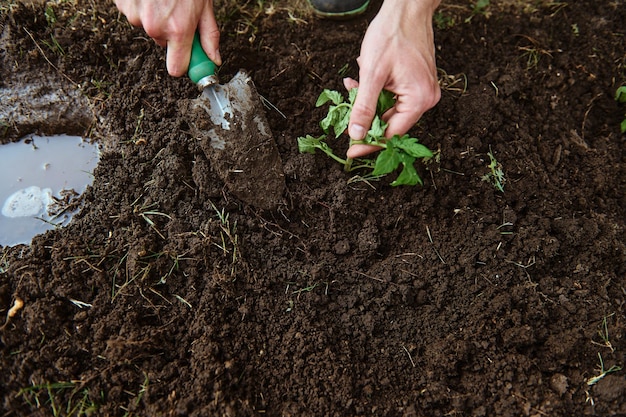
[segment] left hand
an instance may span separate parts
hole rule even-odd
[[[116,5],[133,26],[142,26],[148,35],[152,38],[161,46],[167,47],[167,69],[169,74],[173,76],[181,76],[186,73],[189,65],[194,34],[198,29],[202,46],[210,59],[217,65],[221,65],[222,61],[219,52],[219,30],[213,10],[213,0],[115,0]]]

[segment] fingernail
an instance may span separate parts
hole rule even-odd
[[[364,127],[360,125],[356,124],[351,124],[349,127],[349,135],[351,139],[356,140],[362,140],[364,139],[366,135],[366,131]]]
[[[218,48],[216,51],[216,60],[219,66],[220,64],[221,66],[222,61],[220,51]]]

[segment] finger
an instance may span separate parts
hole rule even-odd
[[[359,66],[359,76],[360,80],[358,83],[359,89],[352,109],[348,128],[348,132],[351,139],[356,140],[363,140],[366,136],[376,112],[378,97],[384,86],[384,79],[372,72],[374,70],[366,65],[362,65],[362,56],[356,59]]]
[[[358,88],[359,84],[358,81],[355,80],[349,77],[347,77],[343,79],[343,81],[344,87],[349,91],[354,88]]]
[[[356,140],[363,140],[365,137],[375,115],[378,97],[383,86],[372,82],[368,82],[361,77],[361,81],[359,84],[359,89],[351,112],[348,130],[351,139]]]
[[[198,28],[200,35],[201,44],[208,57],[218,66],[222,64],[222,61],[219,49],[220,34],[218,24],[217,24],[213,9],[211,5],[207,5],[205,11],[198,24]]]
[[[352,159],[362,157],[377,151],[381,150],[381,147],[372,145],[359,144],[355,144],[350,147],[347,152],[346,156]]]
[[[413,111],[409,112],[399,112],[396,108],[392,108],[386,113],[384,118],[388,125],[384,135],[389,139],[395,135],[403,135],[416,124],[423,114],[422,112],[417,112]]]
[[[380,147],[371,145],[358,144],[350,146],[348,150],[346,156],[349,158],[357,158],[365,156],[376,151],[380,150]],[[349,77],[343,79],[344,88],[349,91],[354,88],[359,88],[359,82]]]
[[[186,73],[189,66],[193,36],[193,32],[189,35],[174,39],[167,40],[167,55],[166,53],[167,69],[169,74],[176,77],[180,77]]]
[[[115,1],[116,6],[120,12],[126,16],[126,18],[131,25],[138,27],[142,26],[142,23],[138,13],[134,8],[130,7],[126,7],[126,3],[119,0]]]
[[[384,135],[389,138],[395,135],[403,135],[417,123],[424,113],[435,105],[439,100],[441,94],[438,84],[430,83],[428,86],[417,89],[399,96],[394,106],[383,115],[383,120],[389,124]]]

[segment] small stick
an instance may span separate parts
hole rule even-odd
[[[435,246],[428,226],[427,224],[426,228],[427,234],[430,242],[433,246],[433,248],[436,254],[442,263],[444,264],[446,263]]]
[[[407,354],[409,358],[413,368],[417,367],[410,353],[404,345],[402,345],[402,347]]]

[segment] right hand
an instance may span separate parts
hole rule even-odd
[[[368,28],[362,43],[359,60],[359,81],[348,78],[343,81],[347,89],[358,87],[358,92],[351,114],[348,131],[352,140],[363,140],[370,127],[376,111],[378,97],[383,88],[397,95],[395,106],[388,110],[382,117],[388,124],[385,135],[389,138],[396,134],[403,135],[419,120],[423,113],[434,106],[439,100],[441,95],[436,69],[432,17],[439,0],[385,0],[379,12]],[[346,153],[349,158],[361,157],[381,149],[380,147],[362,144],[353,144]]]
[[[181,76],[186,74],[189,64],[193,40],[196,29],[199,33],[202,47],[212,61],[219,66],[222,62],[219,51],[219,30],[213,10],[213,0],[115,0],[116,6],[127,18],[130,23],[135,26],[142,26],[148,35],[155,40],[157,44],[167,48],[167,69],[169,74],[173,76]]]

